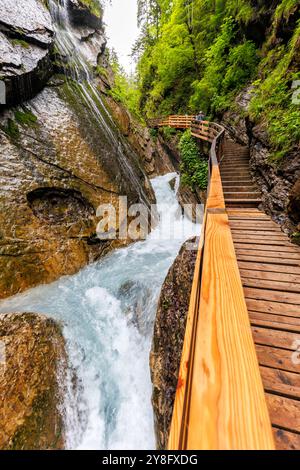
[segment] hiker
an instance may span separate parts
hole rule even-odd
[[[201,122],[205,120],[205,115],[201,110],[198,115],[196,117],[196,121]]]

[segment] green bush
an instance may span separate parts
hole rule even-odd
[[[187,130],[182,136],[180,140],[179,147],[181,159],[180,172],[181,170],[181,180],[182,184],[187,186],[194,190],[198,187],[199,189],[204,190],[207,188],[208,182],[208,163],[204,156],[201,155],[197,145],[191,134],[190,130]]]

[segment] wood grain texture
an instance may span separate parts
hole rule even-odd
[[[246,306],[228,221],[227,214],[207,214],[206,234],[200,302],[200,307],[195,346],[195,360],[193,368],[189,414],[189,431],[186,437],[186,449],[273,449],[274,445],[267,408]]]

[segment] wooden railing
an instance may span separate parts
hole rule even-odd
[[[209,166],[209,181],[208,196],[196,263],[191,295],[172,421],[169,437],[169,450],[209,450],[213,449],[240,450],[245,449],[252,450],[275,449],[272,430],[252,334],[228,218],[226,210],[219,167],[223,152],[224,129],[216,123],[196,122],[192,115],[190,122],[192,134],[199,139],[211,142]],[[161,125],[167,125],[178,128],[186,128],[188,117],[176,119],[172,116],[161,121]]]

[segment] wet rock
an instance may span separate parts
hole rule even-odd
[[[178,163],[173,154],[164,144],[162,137],[152,137],[149,129],[137,122],[124,107],[122,104],[117,102],[109,96],[107,94],[106,100],[115,120],[118,124],[122,133],[128,140],[137,153],[144,168],[148,176],[152,178],[156,176],[176,171],[178,167]],[[108,82],[105,87],[101,89],[106,93],[109,90],[111,85]]]
[[[0,450],[23,450],[60,449],[64,448],[64,436],[63,421],[61,412],[62,398],[62,388],[64,380],[64,371],[67,363],[64,341],[60,328],[54,321],[41,315],[29,313],[19,314],[11,314],[0,315]]]
[[[152,323],[151,294],[151,289],[150,289],[140,281],[127,281],[119,288],[118,296],[122,302],[124,310],[130,321],[134,324],[141,334],[147,334]]]
[[[191,289],[197,252],[196,250],[190,250],[191,243],[195,246],[196,239],[191,239],[183,245],[173,265],[170,269],[162,288],[155,321],[153,340],[150,356],[150,364],[153,387],[152,401],[154,412],[156,440],[158,449],[166,449],[171,421],[177,383],[183,343]]]
[[[52,65],[50,57],[54,38],[52,23],[50,14],[45,5],[38,0],[27,0],[25,9],[23,0],[0,0],[0,80],[4,80],[6,87],[6,92],[5,101],[8,106],[14,105],[30,98],[40,91],[52,74]]]
[[[68,0],[68,6],[71,22],[72,20],[73,25],[85,26],[90,27],[96,29],[100,29],[102,26],[102,11],[99,0]]]
[[[59,85],[47,88],[24,106],[7,111],[0,118],[0,163],[2,169],[0,179],[0,299],[33,286],[53,281],[62,275],[76,273],[80,268],[104,255],[113,248],[127,243],[131,240],[100,240],[96,238],[96,229],[100,218],[95,214],[99,204],[112,204],[116,211],[117,224],[125,222],[126,214],[119,214],[119,196],[128,196],[128,205],[141,201],[148,205],[155,202],[155,195],[131,148],[122,149],[117,132],[111,123],[112,139],[99,125],[84,103],[70,84]]]
[[[179,203],[186,215],[191,221],[201,223],[204,211],[203,210],[203,205],[205,205],[207,197],[206,191],[201,190],[197,188],[194,192],[192,189],[187,186],[181,184],[180,182],[179,188],[177,194],[177,198]]]

